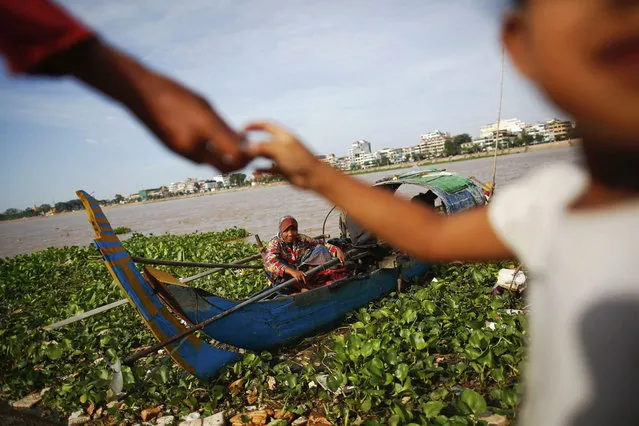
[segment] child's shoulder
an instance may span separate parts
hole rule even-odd
[[[588,183],[588,175],[583,169],[576,165],[568,163],[548,165],[535,171],[511,184],[497,190],[488,208],[489,223],[500,240],[507,246],[522,260],[528,259],[531,252],[537,252],[543,246],[543,242],[552,239],[553,229],[559,218],[567,212],[569,205],[583,193]]]
[[[490,206],[490,211],[511,211],[521,206],[522,214],[525,206],[537,205],[548,208],[555,207],[564,208],[573,200],[583,193],[588,183],[588,176],[586,171],[577,165],[570,163],[556,163],[538,169],[516,181],[501,188],[498,187]]]

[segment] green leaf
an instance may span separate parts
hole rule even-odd
[[[49,344],[46,348],[46,356],[52,360],[56,360],[60,358],[62,356],[63,352],[62,348],[57,344]]]
[[[434,418],[438,416],[441,411],[446,405],[446,404],[440,401],[429,401],[421,406],[427,418]]]
[[[367,345],[362,346],[360,354],[365,358],[369,357],[373,353],[373,349],[374,349],[372,345],[369,344]]]
[[[395,365],[397,363],[398,359],[397,353],[395,351],[391,350],[384,355],[384,359],[387,363],[391,365]]]
[[[514,408],[515,407],[519,404],[519,396],[517,392],[512,389],[503,389],[502,392],[502,402],[508,407]]]
[[[396,426],[400,425],[402,420],[400,415],[394,414],[396,415],[392,415],[388,420],[388,425],[391,426]]]
[[[288,374],[287,376],[286,374],[285,380],[289,388],[295,388],[297,384],[297,376],[296,376],[292,374]]]
[[[485,354],[478,358],[477,357],[477,362],[481,363],[483,365],[490,368],[493,364],[493,358],[491,350],[487,350]]]
[[[417,314],[413,309],[409,308],[403,313],[402,318],[402,322],[405,323],[409,323],[415,321],[417,317]]]
[[[505,380],[505,376],[503,367],[499,367],[491,370],[491,375],[494,380],[498,382],[502,382]]]
[[[425,313],[429,314],[433,314],[435,312],[436,306],[435,302],[434,302],[430,300],[424,300],[422,303],[422,307]]]
[[[384,375],[384,364],[379,358],[375,357],[370,362],[368,366],[368,370],[374,375],[378,377],[383,377]]]
[[[482,395],[470,389],[466,389],[461,392],[460,401],[468,407],[471,413],[478,415],[482,414],[486,412],[487,406],[486,402]]]
[[[372,401],[370,397],[366,397],[362,402],[360,406],[360,410],[365,413],[369,412],[371,408],[372,404]]]
[[[162,381],[162,383],[167,383],[169,379],[170,369],[169,365],[164,364],[166,365],[162,365],[158,370],[158,373]]]
[[[397,366],[395,371],[395,375],[399,380],[403,382],[406,378],[408,375],[409,370],[409,366],[406,364],[402,363]]]
[[[414,347],[418,350],[421,350],[427,347],[423,334],[420,332],[414,332],[416,333],[411,333],[410,337],[410,341],[413,347]]]
[[[486,338],[485,334],[482,332],[478,330],[473,330],[473,331],[469,340],[469,344],[476,348],[482,348],[482,344]]]

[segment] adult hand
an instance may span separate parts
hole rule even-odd
[[[131,109],[169,149],[197,163],[209,163],[224,173],[236,170],[246,165],[250,159],[241,149],[242,137],[228,126],[211,107],[205,99],[185,88],[159,75],[154,75],[146,85],[144,92],[150,95],[144,96],[141,103],[134,102]]]
[[[265,171],[281,175],[294,185],[306,189],[312,188],[315,179],[323,165],[297,138],[294,134],[274,123],[268,122],[253,122],[245,127],[245,132],[260,131],[267,133],[271,139],[251,144],[246,148],[248,154],[252,157],[264,157],[275,161],[274,167]]]
[[[287,268],[286,273],[290,275],[292,278],[296,279],[299,284],[307,285],[307,278],[306,274],[302,271],[297,270],[292,268]]]
[[[229,127],[225,122],[212,108],[205,99],[183,86],[146,68],[142,64],[105,44],[98,40],[91,40],[65,52],[56,55],[42,65],[43,69],[62,74],[69,74],[74,76],[123,104],[134,114],[171,150],[197,163],[209,163],[224,173],[243,168],[251,159],[242,148],[242,136]]]
[[[336,247],[336,256],[342,264],[344,264],[346,260],[346,257],[342,249],[338,247]]]

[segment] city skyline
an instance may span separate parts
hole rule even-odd
[[[432,2],[411,1],[401,5],[380,4],[373,7],[360,0],[346,5],[333,1],[313,5],[282,1],[276,14],[268,13],[269,6],[256,1],[244,3],[192,1],[185,8],[168,2],[142,1],[133,5],[122,1],[91,5],[75,0],[60,2],[112,41],[159,70],[189,85],[212,101],[236,129],[251,119],[271,118],[292,129],[318,154],[340,152],[356,139],[365,139],[378,147],[391,148],[416,144],[420,133],[439,128],[454,134],[468,133],[474,136],[480,126],[496,120],[500,65],[496,13],[472,1]],[[73,198],[75,189],[85,189],[102,199],[194,175],[205,179],[220,174],[210,167],[197,166],[167,151],[121,108],[70,82],[34,81],[11,78],[4,73],[0,77],[0,117],[2,152],[0,177],[5,183],[0,201],[0,211]],[[560,115],[549,106],[508,66],[503,114],[532,122]],[[117,166],[118,173],[106,174]]]

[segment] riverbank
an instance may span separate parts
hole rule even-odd
[[[406,163],[393,166],[376,167],[346,173],[356,175],[374,173],[404,169],[414,167],[420,167],[445,163],[450,163],[477,159],[482,158],[495,157],[494,151],[489,151],[471,154],[463,154],[441,158],[433,160],[421,161]],[[580,146],[581,140],[571,140],[519,147],[508,148],[499,150],[497,154],[498,157],[516,154],[573,147]]]
[[[392,166],[371,168],[347,173],[354,176],[375,173],[391,172],[399,170],[445,163],[461,162],[490,157],[494,157],[494,152],[484,152],[480,153],[460,155],[442,158],[434,161],[428,161],[405,163]],[[261,188],[288,185],[287,181],[280,181],[261,185],[232,188],[210,192],[190,194],[173,197],[142,201],[134,203],[111,205],[103,206],[103,209],[115,209],[120,207],[145,204],[150,204],[169,201],[203,197],[213,195],[225,194]],[[581,142],[578,140],[566,141],[500,150],[498,156],[506,156],[523,153],[529,153],[548,150],[552,150],[578,146]],[[38,216],[26,218],[13,219],[0,222],[5,223],[29,221],[53,217],[70,215],[78,213],[79,211],[63,212],[48,216]]]

